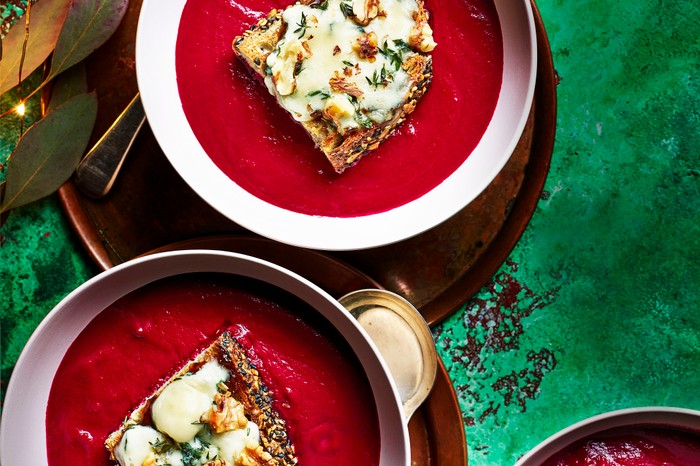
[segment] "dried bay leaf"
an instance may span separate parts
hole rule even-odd
[[[73,0],[57,41],[49,73],[48,80],[52,79],[75,64],[83,60],[106,41],[112,35],[119,25],[128,7],[128,0]]]
[[[86,148],[94,125],[97,109],[97,98],[94,92],[76,96],[57,107],[28,129],[17,145],[7,164],[6,181],[4,197],[0,206],[0,214],[10,210],[35,201],[53,193],[72,175]]]
[[[71,0],[42,0],[32,4],[30,16],[30,31],[22,71],[22,81],[37,68],[43,64],[55,47],[61,30],[67,15]],[[25,37],[25,16],[22,16],[10,29],[2,42],[3,53],[0,62],[0,94],[3,94],[19,84],[19,68],[21,60],[23,44]]]

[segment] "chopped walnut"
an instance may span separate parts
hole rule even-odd
[[[230,392],[226,391],[225,393],[216,393],[214,400],[214,404],[207,414],[206,420],[214,432],[220,433],[243,428],[247,426],[248,420],[245,415],[244,406],[239,401],[232,397]]]
[[[359,97],[364,93],[353,83],[348,81],[336,71],[333,77],[330,78],[329,83],[331,89],[335,91],[340,93],[344,93],[354,97]]]
[[[235,459],[235,464],[241,466],[258,466],[270,464],[274,464],[272,461],[272,456],[259,445],[254,446],[246,446],[245,450]]]
[[[415,75],[423,69],[423,63],[419,55],[412,55],[405,60],[402,67],[409,75]]]
[[[379,0],[353,0],[352,3],[353,18],[359,25],[364,26],[368,25],[371,20],[377,17],[379,13]]]
[[[227,466],[227,465],[226,461],[217,459],[217,460],[210,461],[204,464],[203,466]]]
[[[300,61],[313,55],[310,47],[308,41],[303,41],[302,43],[302,47],[303,47],[306,53],[301,52],[297,54],[297,60]]]
[[[296,84],[295,73],[299,71],[298,65],[301,61],[309,57],[310,53],[309,47],[306,41],[302,42],[295,38],[284,44],[279,51],[279,59],[273,66],[271,70],[271,78],[278,92],[282,95],[290,95],[296,90]]]
[[[412,27],[409,36],[409,45],[415,50],[421,52],[431,52],[437,45],[433,39],[433,32],[428,22],[428,16],[426,12],[420,13],[416,12],[413,16],[415,23]]]
[[[236,462],[237,465],[244,466],[259,466],[259,464],[257,461],[242,453],[238,458]]]
[[[340,131],[341,127],[342,128],[339,117],[337,115],[336,106],[327,106],[322,110],[321,114],[324,119],[329,122],[333,124]]]
[[[337,45],[335,45],[333,49],[333,54],[334,56],[340,53],[341,51],[340,47]]]
[[[356,51],[361,58],[367,59],[371,62],[375,61],[375,57],[378,52],[378,40],[377,36],[375,32],[370,32],[361,35],[355,42],[353,46]]]
[[[322,116],[326,121],[330,122],[337,128],[339,133],[343,134],[343,128],[341,124],[341,119],[351,116],[355,113],[355,108],[346,95],[335,94],[325,100],[325,105],[322,111]]]

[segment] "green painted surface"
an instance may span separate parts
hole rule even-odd
[[[538,5],[547,29],[559,78],[557,137],[551,169],[542,198],[525,234],[496,276],[462,309],[433,331],[457,391],[466,424],[470,465],[508,465],[545,438],[569,424],[608,410],[645,405],[666,405],[700,409],[700,171],[700,4],[694,0],[680,1],[647,0],[629,1],[539,0]],[[67,293],[95,273],[53,199],[15,211],[1,233],[5,236],[0,251],[0,295],[3,390],[18,354],[38,322]],[[2,125],[0,146],[6,153],[16,135]]]
[[[700,24],[700,4],[694,1],[667,2],[657,1],[615,2],[558,0],[537,2],[550,39],[559,78],[557,137],[551,170],[540,202],[529,227],[492,285],[485,287],[467,307],[436,331],[439,348],[457,388],[467,424],[470,465],[511,464],[537,443],[567,425],[607,410],[646,405],[664,405],[700,408],[700,291]],[[519,299],[511,305],[509,295]]]
[[[44,316],[67,294],[94,274],[93,266],[81,250],[61,213],[57,202],[53,199],[47,199],[13,212],[8,222],[2,229],[3,243],[0,249],[0,280],[1,312],[0,335],[2,347],[1,373],[3,394],[11,370],[20,352],[31,334]]]

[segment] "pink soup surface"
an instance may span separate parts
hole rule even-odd
[[[111,465],[103,443],[107,436],[119,427],[126,416],[190,359],[209,344],[225,329],[230,329],[245,348],[275,398],[274,406],[287,422],[290,438],[295,446],[300,464],[307,466],[348,465],[378,465],[380,444],[377,412],[367,378],[355,356],[334,329],[308,305],[283,291],[263,283],[231,275],[193,274],[160,280],[126,295],[96,316],[72,344],[63,359],[51,386],[46,419],[48,459],[50,466]]]
[[[588,437],[574,443],[547,460],[542,466],[700,466],[700,433],[685,429],[670,426],[652,425],[635,426],[615,428]]]
[[[369,215],[393,209],[416,199],[440,184],[462,164],[480,141],[494,112],[501,87],[503,67],[503,50],[500,24],[493,0],[427,0],[426,5],[438,47],[432,52],[434,73],[432,83],[416,109],[388,141],[354,167],[338,176],[301,127],[279,106],[259,79],[253,75],[232,52],[233,39],[274,8],[281,9],[294,2],[287,0],[187,0],[181,19],[176,46],[176,75],[184,112],[203,149],[223,173],[248,192],[269,203],[288,210],[310,215],[345,217]]]

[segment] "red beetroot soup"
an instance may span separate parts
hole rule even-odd
[[[287,422],[290,439],[294,443],[300,465],[378,465],[380,450],[379,422],[369,383],[358,361],[343,338],[310,306],[278,288],[250,279],[222,274],[189,274],[156,281],[123,297],[96,316],[72,344],[58,369],[50,391],[46,422],[48,459],[51,466],[74,465],[77,458],[82,465],[111,465],[103,443],[107,436],[119,427],[126,416],[190,359],[209,344],[225,329],[230,329],[244,347],[273,394],[275,407]]]
[[[310,215],[350,217],[374,214],[393,209],[416,199],[440,184],[460,166],[478,144],[494,112],[501,88],[503,65],[503,51],[500,25],[493,0],[426,0],[437,46],[433,53],[433,82],[415,110],[396,132],[375,151],[341,175],[337,175],[303,129],[280,107],[264,86],[235,56],[232,50],[232,40],[274,8],[281,9],[294,2],[286,0],[187,0],[181,19],[176,46],[176,72],[183,109],[195,135],[210,158],[235,183],[262,200],[288,210]]]
[[[679,427],[656,425],[639,425],[614,428],[585,438],[574,443],[545,461],[544,466],[700,466],[700,433]]]

